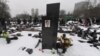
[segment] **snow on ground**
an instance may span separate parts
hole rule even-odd
[[[56,54],[52,54],[51,51],[52,50],[47,50],[47,49],[43,52],[39,51],[40,48],[41,50],[41,43],[38,48],[34,48],[37,43],[39,39],[40,38],[36,38],[29,36],[28,37],[28,33],[31,33],[32,35],[40,33],[38,32],[24,31],[21,32],[20,33],[24,36],[22,36],[18,38],[20,39],[11,41],[11,44],[6,44],[6,43],[5,39],[0,38],[0,56],[60,56]],[[88,46],[91,44],[86,43],[82,43],[78,42],[78,40],[82,39],[76,36],[78,35],[72,36],[68,34],[66,34],[66,36],[72,38],[73,40],[73,46],[67,49],[67,52],[63,55],[66,56],[100,56],[100,52],[99,54],[100,51],[93,47]],[[25,49],[23,52],[21,49],[22,47],[31,48],[33,49],[33,53],[31,55],[26,52]],[[58,37],[60,37],[62,34],[63,33],[58,33]],[[18,31],[17,33],[19,33]],[[16,34],[15,32],[14,34]]]
[[[34,38],[28,36],[28,33],[32,33],[32,32],[26,32],[26,31],[23,31],[21,33],[23,35],[22,37],[19,37],[19,40],[14,40],[11,42],[11,44],[6,44],[5,40],[3,44],[5,44],[5,45],[0,47],[0,56],[2,55],[2,56],[18,56],[20,53],[17,52],[20,51],[20,48],[22,48],[22,47],[27,47],[27,48],[34,48],[37,42],[38,42],[38,39]],[[36,32],[32,34],[35,34],[39,32]],[[24,56],[23,54],[22,56]],[[3,41],[2,41],[3,42]],[[24,54],[24,53],[23,53]],[[21,56],[21,55],[20,56]],[[27,55],[26,56],[27,56]]]
[[[95,31],[93,30],[97,30],[97,32],[100,32],[100,25],[95,25],[95,24],[89,27],[91,28],[90,31],[93,32]],[[77,26],[81,29],[83,29],[83,31],[87,30],[89,28],[87,27],[81,26]]]
[[[88,29],[88,27],[81,26],[77,26],[84,31]]]
[[[93,28],[99,28],[100,26],[100,25],[99,25],[94,24],[90,26]]]
[[[11,27],[10,30],[16,30],[16,28],[15,27]]]
[[[64,28],[61,30],[66,31],[71,31],[73,30]]]
[[[88,46],[91,44],[85,43],[81,43],[76,40],[80,40],[81,39],[76,36],[69,36],[73,39],[73,43],[74,45],[72,47],[68,48],[68,50],[65,55],[68,56],[100,56],[99,50],[96,49],[96,48]]]
[[[42,28],[40,27],[34,27],[35,30],[40,30],[41,32]]]

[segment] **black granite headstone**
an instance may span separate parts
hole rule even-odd
[[[21,24],[21,20],[19,19],[17,19],[17,24]]]
[[[5,18],[1,18],[3,19],[0,19],[1,28],[4,30],[6,30],[6,22],[5,24],[6,19]]]
[[[60,19],[60,25],[63,26],[65,25],[65,22],[63,18],[61,21]]]
[[[36,17],[35,16],[33,21],[34,25],[36,25],[38,21],[38,18]]]
[[[27,24],[27,20],[25,19],[23,19],[23,24]]]
[[[59,15],[60,3],[56,3],[52,4],[48,4],[47,7],[47,16],[42,17],[42,48],[45,49],[50,49],[55,48],[56,44],[57,36],[58,22]]]

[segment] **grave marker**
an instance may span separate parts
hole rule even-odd
[[[50,49],[55,48],[57,37],[58,21],[59,15],[60,3],[56,3],[52,4],[48,4],[47,7],[47,16],[42,17],[42,41],[43,39],[42,44],[42,48],[45,49]]]

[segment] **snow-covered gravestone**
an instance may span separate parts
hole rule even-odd
[[[58,21],[59,15],[59,13],[60,3],[56,3],[52,4],[48,4],[47,7],[47,16],[43,16],[42,19],[42,41],[43,39],[42,44],[42,48],[45,49],[50,49],[55,48],[57,37]]]

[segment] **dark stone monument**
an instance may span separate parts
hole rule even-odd
[[[21,20],[19,19],[17,19],[17,24],[21,24]]]
[[[35,15],[33,22],[35,26],[36,24],[37,26],[38,19]]]
[[[27,20],[25,19],[23,19],[23,24],[27,24]]]
[[[42,17],[42,48],[45,49],[50,49],[55,48],[56,44],[57,36],[58,25],[59,11],[60,7],[60,3],[55,3],[53,4],[48,4],[47,7],[47,16]]]
[[[6,19],[5,18],[1,18],[3,19],[0,19],[0,22],[2,30],[6,30],[6,22],[5,24]]]
[[[63,18],[61,21],[60,19],[60,26],[64,26],[65,24],[65,22]]]

